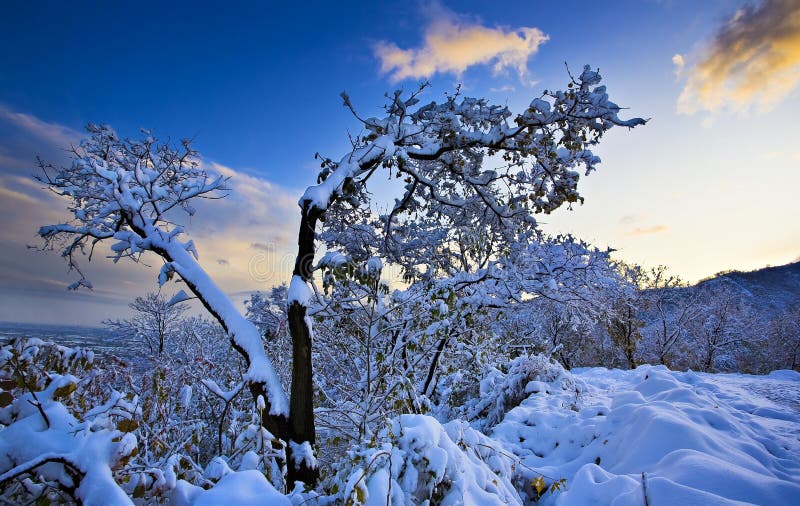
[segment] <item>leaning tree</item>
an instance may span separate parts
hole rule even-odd
[[[301,217],[298,235],[298,252],[289,291],[288,321],[293,343],[293,369],[290,402],[290,430],[295,443],[315,441],[311,352],[313,336],[309,314],[318,222],[326,221],[334,232],[326,240],[329,247],[339,247],[350,263],[367,262],[373,251],[402,266],[408,277],[436,275],[434,258],[457,259],[465,272],[485,264],[490,257],[519,238],[536,232],[535,213],[549,213],[565,204],[583,201],[578,191],[579,169],[588,175],[601,160],[590,150],[612,126],[634,127],[646,123],[642,118],[623,120],[618,117],[621,108],[609,99],[599,73],[586,66],[577,78],[571,76],[566,91],[546,91],[519,114],[512,114],[509,108],[455,94],[441,103],[431,102],[420,106],[419,97],[425,86],[410,94],[397,91],[389,98],[382,118],[361,118],[346,94],[342,94],[344,104],[363,125],[363,134],[352,139],[352,150],[337,160],[323,157],[317,184],[309,187],[299,201]],[[369,208],[368,182],[381,169],[403,181],[403,189],[384,215],[376,216]],[[310,483],[316,479],[316,469],[300,466],[293,476]]]
[[[228,190],[226,178],[210,175],[200,165],[197,154],[185,139],[178,148],[159,141],[145,131],[142,140],[121,139],[109,126],[88,125],[89,137],[71,151],[72,164],[67,167],[55,167],[39,160],[40,173],[37,177],[49,190],[68,199],[72,219],[64,223],[40,227],[39,232],[45,249],[58,249],[70,268],[78,273],[79,279],[70,285],[71,289],[92,286],[79,267],[76,257],[86,253],[90,259],[98,243],[109,242],[114,262],[124,259],[138,261],[145,252],[155,253],[164,261],[159,274],[160,285],[177,276],[224,328],[233,347],[242,354],[247,364],[246,379],[255,400],[263,398],[266,406],[265,427],[277,437],[288,441],[288,400],[270,360],[266,356],[258,329],[240,313],[234,304],[199,265],[197,252],[193,242],[181,240],[185,230],[178,224],[181,215],[192,215],[196,212],[192,204],[202,198],[222,198]]]

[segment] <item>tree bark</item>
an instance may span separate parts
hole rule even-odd
[[[292,379],[290,397],[290,415],[289,419],[291,439],[296,444],[307,442],[313,447],[315,441],[313,376],[311,351],[312,343],[312,332],[306,317],[308,308],[296,300],[288,306],[288,324],[292,340]],[[298,252],[293,273],[307,283],[311,280],[315,245],[315,229],[319,214],[316,210],[309,211],[309,206],[305,205],[302,211],[301,220],[298,236]],[[301,481],[313,487],[319,478],[318,468],[305,460],[297,461],[292,456],[292,444],[287,449],[288,470],[287,475],[287,488],[291,489],[296,481]]]

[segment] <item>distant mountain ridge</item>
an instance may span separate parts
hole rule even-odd
[[[768,267],[748,272],[736,271],[728,271],[720,273],[713,277],[702,280],[692,287],[696,290],[711,295],[715,292],[725,288],[737,290],[750,306],[767,313],[781,313],[793,307],[800,305],[800,261],[780,266]]]

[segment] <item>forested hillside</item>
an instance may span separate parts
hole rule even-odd
[[[644,346],[663,352],[664,335],[673,336],[676,342],[662,354],[645,355],[650,361],[664,363],[678,368],[765,373],[777,369],[797,369],[800,365],[798,354],[800,350],[800,262],[782,266],[770,267],[748,272],[734,271],[725,272],[704,280],[693,286],[667,286],[647,290],[647,299],[653,302],[642,310],[641,317],[646,323]]]

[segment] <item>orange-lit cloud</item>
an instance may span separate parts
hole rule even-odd
[[[465,21],[438,5],[431,16],[432,20],[425,30],[424,44],[417,48],[401,49],[394,43],[383,41],[375,45],[374,50],[381,63],[381,72],[389,75],[392,82],[410,78],[427,78],[437,73],[449,73],[460,75],[469,67],[480,64],[492,64],[495,74],[509,69],[514,71],[522,78],[527,76],[527,61],[549,37],[536,27],[522,27],[511,29],[500,27],[491,28]]]
[[[689,114],[702,110],[713,112],[723,109],[742,111],[754,108],[760,111],[770,110],[800,84],[800,3],[796,0],[764,0],[758,7],[747,6],[737,11],[731,19],[720,29],[696,64],[686,70],[687,81],[678,101],[678,111]]]

